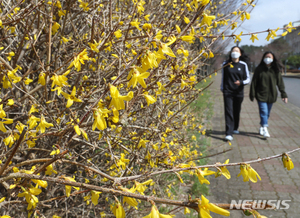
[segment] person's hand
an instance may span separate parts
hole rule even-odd
[[[288,103],[288,98],[284,98],[282,99],[284,103]]]
[[[233,83],[236,84],[238,86],[240,86],[240,81],[238,80],[235,82]]]

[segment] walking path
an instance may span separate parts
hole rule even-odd
[[[226,159],[230,159],[230,162],[239,162],[257,159],[258,157],[262,158],[285,152],[300,147],[300,108],[289,103],[285,104],[279,99],[273,106],[269,122],[269,131],[271,138],[265,139],[258,134],[259,124],[259,116],[258,107],[256,101],[251,102],[249,98],[249,85],[245,87],[245,97],[242,106],[239,135],[235,135],[231,146],[224,144],[225,131],[225,125],[223,99],[220,87],[221,76],[219,73],[215,78],[215,82],[210,88],[211,93],[214,104],[214,115],[212,121],[212,131],[207,131],[212,143],[211,148],[216,147],[209,154],[221,152],[232,147],[232,150],[209,159],[209,164],[220,162],[224,163]],[[283,210],[259,210],[260,214],[268,217],[285,218],[300,218],[300,151],[290,154],[294,164],[294,169],[289,171],[284,168],[280,158],[253,164],[250,165],[258,172],[262,180],[256,183],[248,182],[243,182],[242,176],[236,178],[240,171],[239,167],[234,166],[228,168],[231,174],[231,179],[227,180],[224,176],[217,178],[209,176],[211,196],[208,196],[210,202],[229,203],[233,200],[291,200],[289,209]],[[231,210],[231,217],[236,218],[247,217],[240,211],[235,211]],[[216,214],[212,213],[213,218],[223,217]]]

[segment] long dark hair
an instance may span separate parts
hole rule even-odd
[[[258,66],[262,67],[267,68],[267,66],[264,61],[265,56],[268,54],[272,54],[273,56],[273,62],[271,64],[271,68],[277,73],[279,73],[282,68],[282,66],[278,60],[273,52],[269,51],[268,51],[266,52],[265,52],[263,56],[259,65]]]
[[[232,58],[231,55],[232,51],[234,48],[238,48],[240,50],[241,56],[240,55],[239,60],[243,61],[243,62],[247,63],[248,66],[249,58],[248,56],[241,47],[237,46],[233,46],[230,51],[228,61],[227,59],[227,63],[232,62]]]

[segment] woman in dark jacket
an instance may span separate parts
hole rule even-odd
[[[288,102],[287,93],[286,95],[284,83],[280,71],[280,66],[275,56],[272,52],[268,51],[269,52],[265,52],[259,65],[255,70],[251,84],[250,91],[250,100],[252,101],[256,98],[259,107],[260,119],[260,123],[261,127],[260,128],[259,133],[265,137],[270,137],[267,127],[268,127],[268,121],[273,103],[277,101],[277,90],[276,85],[281,93],[282,100],[286,103]]]
[[[226,131],[226,135],[225,140],[231,141],[233,139],[232,135],[239,133],[238,129],[239,125],[241,106],[244,96],[244,86],[250,82],[249,70],[246,62],[248,58],[240,47],[234,46],[231,50],[228,60],[223,63],[222,75],[221,90],[223,92],[224,102],[225,115]]]

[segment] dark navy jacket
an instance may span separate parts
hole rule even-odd
[[[222,70],[222,75],[221,90],[224,94],[228,94],[241,97],[244,96],[244,85],[248,84],[250,81],[250,79],[248,67],[246,63],[242,61],[238,61],[240,62],[232,62],[232,64],[233,68],[230,67],[230,65],[225,66]],[[237,81],[237,80],[241,81],[239,86],[233,83]],[[224,61],[223,66],[229,63]]]

